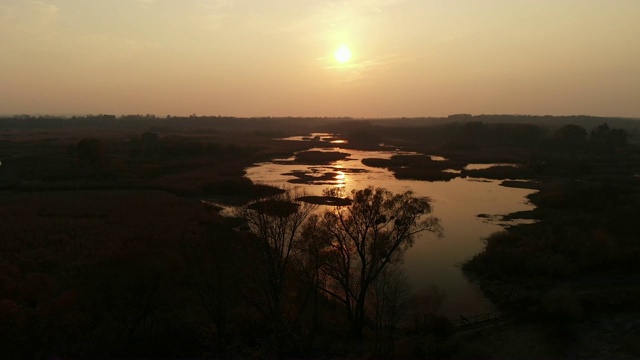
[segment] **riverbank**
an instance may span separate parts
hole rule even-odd
[[[638,323],[637,304],[640,300],[640,251],[635,224],[640,213],[640,182],[621,165],[632,162],[637,165],[639,150],[632,148],[623,153],[601,155],[591,163],[593,172],[567,177],[564,171],[556,175],[548,173],[536,183],[504,182],[506,186],[528,187],[538,189],[528,198],[537,207],[525,216],[534,219],[535,223],[510,227],[507,231],[491,235],[485,241],[485,249],[463,264],[463,270],[473,275],[484,292],[504,313],[516,316],[522,320],[494,332],[488,331],[478,336],[478,345],[489,353],[510,355],[508,350],[498,350],[498,339],[512,339],[504,343],[518,342],[519,335],[512,337],[525,328],[523,338],[533,339],[530,333],[546,334],[540,341],[548,349],[543,352],[552,357],[640,357],[640,351],[634,344],[640,343],[640,327]],[[507,218],[520,217],[524,214],[510,214]],[[545,330],[549,326],[554,331]]]

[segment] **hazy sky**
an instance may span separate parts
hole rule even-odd
[[[281,0],[0,0],[0,114],[83,114],[87,113],[181,115],[393,117],[440,116],[456,113],[489,114],[577,114],[640,117],[640,0],[355,0],[349,1]],[[338,63],[333,53],[342,45],[349,47],[352,57],[347,63]]]

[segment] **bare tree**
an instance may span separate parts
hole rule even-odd
[[[438,236],[442,236],[442,229],[437,218],[429,215],[432,210],[429,197],[417,197],[410,191],[395,195],[386,189],[369,187],[365,189],[351,192],[351,206],[337,206],[316,219],[317,236],[324,240],[325,261],[322,268],[324,276],[330,281],[321,289],[343,303],[356,338],[361,338],[366,317],[365,306],[369,288],[389,264],[400,261],[405,251],[412,246],[416,235],[425,231],[431,232]],[[338,197],[342,195],[338,189],[327,189],[324,195]]]
[[[396,330],[399,325],[409,314],[412,298],[411,289],[404,273],[399,266],[387,266],[371,285],[369,299],[368,297],[367,306],[370,310],[375,327],[375,353],[377,357],[389,358],[393,357],[395,349],[395,344]]]
[[[318,307],[320,299],[318,289],[324,287],[323,278],[321,271],[324,261],[324,248],[325,242],[322,235],[322,230],[318,228],[319,224],[319,217],[317,213],[313,213],[304,225],[302,233],[303,240],[302,247],[302,255],[299,260],[298,265],[306,286],[307,296],[310,297],[310,301],[312,314],[310,330],[310,336],[314,335],[320,323],[319,318]]]
[[[236,215],[246,221],[246,231],[256,260],[251,269],[250,273],[257,291],[253,293],[249,300],[266,318],[276,329],[276,341],[285,335],[280,336],[278,332],[284,331],[285,324],[284,319],[286,287],[289,273],[295,261],[300,254],[302,238],[301,234],[303,224],[318,206],[296,200],[304,195],[293,190],[289,189],[282,193],[268,198],[255,201],[237,210]]]
[[[234,230],[222,225],[210,225],[207,231],[207,236],[197,239],[189,239],[183,243],[183,251],[189,271],[190,284],[197,294],[206,313],[214,326],[212,330],[214,334],[218,355],[222,357],[226,356],[228,338],[227,334],[233,311],[239,306],[240,294],[244,281],[240,268],[246,263],[246,259],[241,248]]]
[[[417,332],[422,332],[427,331],[430,325],[435,318],[437,313],[442,305],[446,296],[445,290],[435,284],[431,284],[424,288],[423,288],[414,295],[413,300],[411,315],[414,330]]]

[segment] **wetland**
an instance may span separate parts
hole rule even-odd
[[[623,119],[584,117],[455,116],[440,119],[386,120],[188,117],[98,116],[77,117],[0,117],[0,322],[2,355],[15,358],[54,357],[267,357],[368,358],[372,357],[503,358],[536,345],[536,355],[547,358],[638,356],[637,303],[640,298],[640,248],[636,225],[640,212],[640,155],[637,122]],[[360,337],[352,333],[346,305],[332,299],[313,266],[328,260],[311,246],[296,249],[281,275],[280,296],[268,298],[265,259],[283,259],[258,246],[244,219],[223,216],[223,208],[244,208],[246,217],[261,213],[276,219],[290,217],[313,205],[319,211],[340,207],[347,209],[362,203],[325,193],[324,189],[341,189],[345,195],[371,186],[430,198],[429,214],[440,219],[430,230],[419,235],[401,258],[405,287],[397,272],[384,273],[367,297]],[[505,321],[470,333],[461,332],[461,317],[491,311]],[[300,199],[283,197],[282,186],[300,191]],[[313,239],[318,228],[304,227],[306,239]],[[389,216],[376,217],[376,222],[393,224]]]
[[[443,178],[436,175],[437,180],[415,180],[398,178],[397,169],[411,165],[412,169],[439,173],[455,167],[462,169],[491,169],[502,164],[469,164],[451,161],[439,156],[422,155],[385,148],[376,151],[336,148],[312,148],[299,152],[289,158],[260,163],[246,169],[246,176],[255,183],[277,186],[288,184],[316,197],[329,187],[342,188],[347,195],[353,190],[369,187],[381,187],[398,193],[410,190],[417,195],[430,197],[434,206],[433,215],[439,218],[445,230],[443,238],[437,238],[431,234],[424,234],[417,239],[415,245],[406,253],[403,266],[412,286],[417,289],[434,285],[444,290],[446,297],[442,311],[453,320],[461,315],[465,316],[495,311],[494,307],[484,298],[477,285],[470,282],[460,269],[460,264],[480,251],[483,246],[482,239],[509,226],[528,221],[521,219],[504,220],[504,216],[512,213],[530,211],[533,207],[526,197],[535,191],[502,186],[501,181],[455,174]],[[312,145],[320,139],[331,139],[333,145],[340,137],[334,134],[315,134],[282,139],[286,141],[307,141]]]

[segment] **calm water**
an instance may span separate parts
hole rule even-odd
[[[452,318],[457,318],[459,314],[470,315],[493,311],[493,306],[481,295],[479,288],[467,280],[457,265],[480,251],[483,245],[481,239],[502,228],[509,223],[500,223],[477,217],[478,214],[503,215],[517,211],[534,209],[525,197],[534,191],[499,186],[499,181],[481,179],[457,178],[448,182],[433,182],[396,179],[389,170],[364,166],[360,160],[364,158],[387,158],[399,152],[391,151],[363,151],[335,148],[331,149],[311,149],[321,151],[339,151],[349,153],[349,159],[334,162],[330,165],[303,165],[290,163],[293,158],[258,164],[246,169],[246,176],[255,182],[281,186],[299,187],[312,195],[320,195],[325,188],[335,186],[344,187],[347,192],[369,186],[388,188],[395,193],[411,190],[417,195],[431,197],[434,210],[432,214],[439,218],[444,229],[444,237],[439,239],[431,234],[425,234],[416,240],[415,245],[406,253],[403,266],[415,291],[429,284],[435,284],[445,290],[446,298],[442,310],[444,314]],[[296,184],[286,184],[300,178],[293,175],[302,173],[314,176],[320,180]],[[302,140],[298,137],[289,140]],[[434,156],[434,160],[443,160]]]

